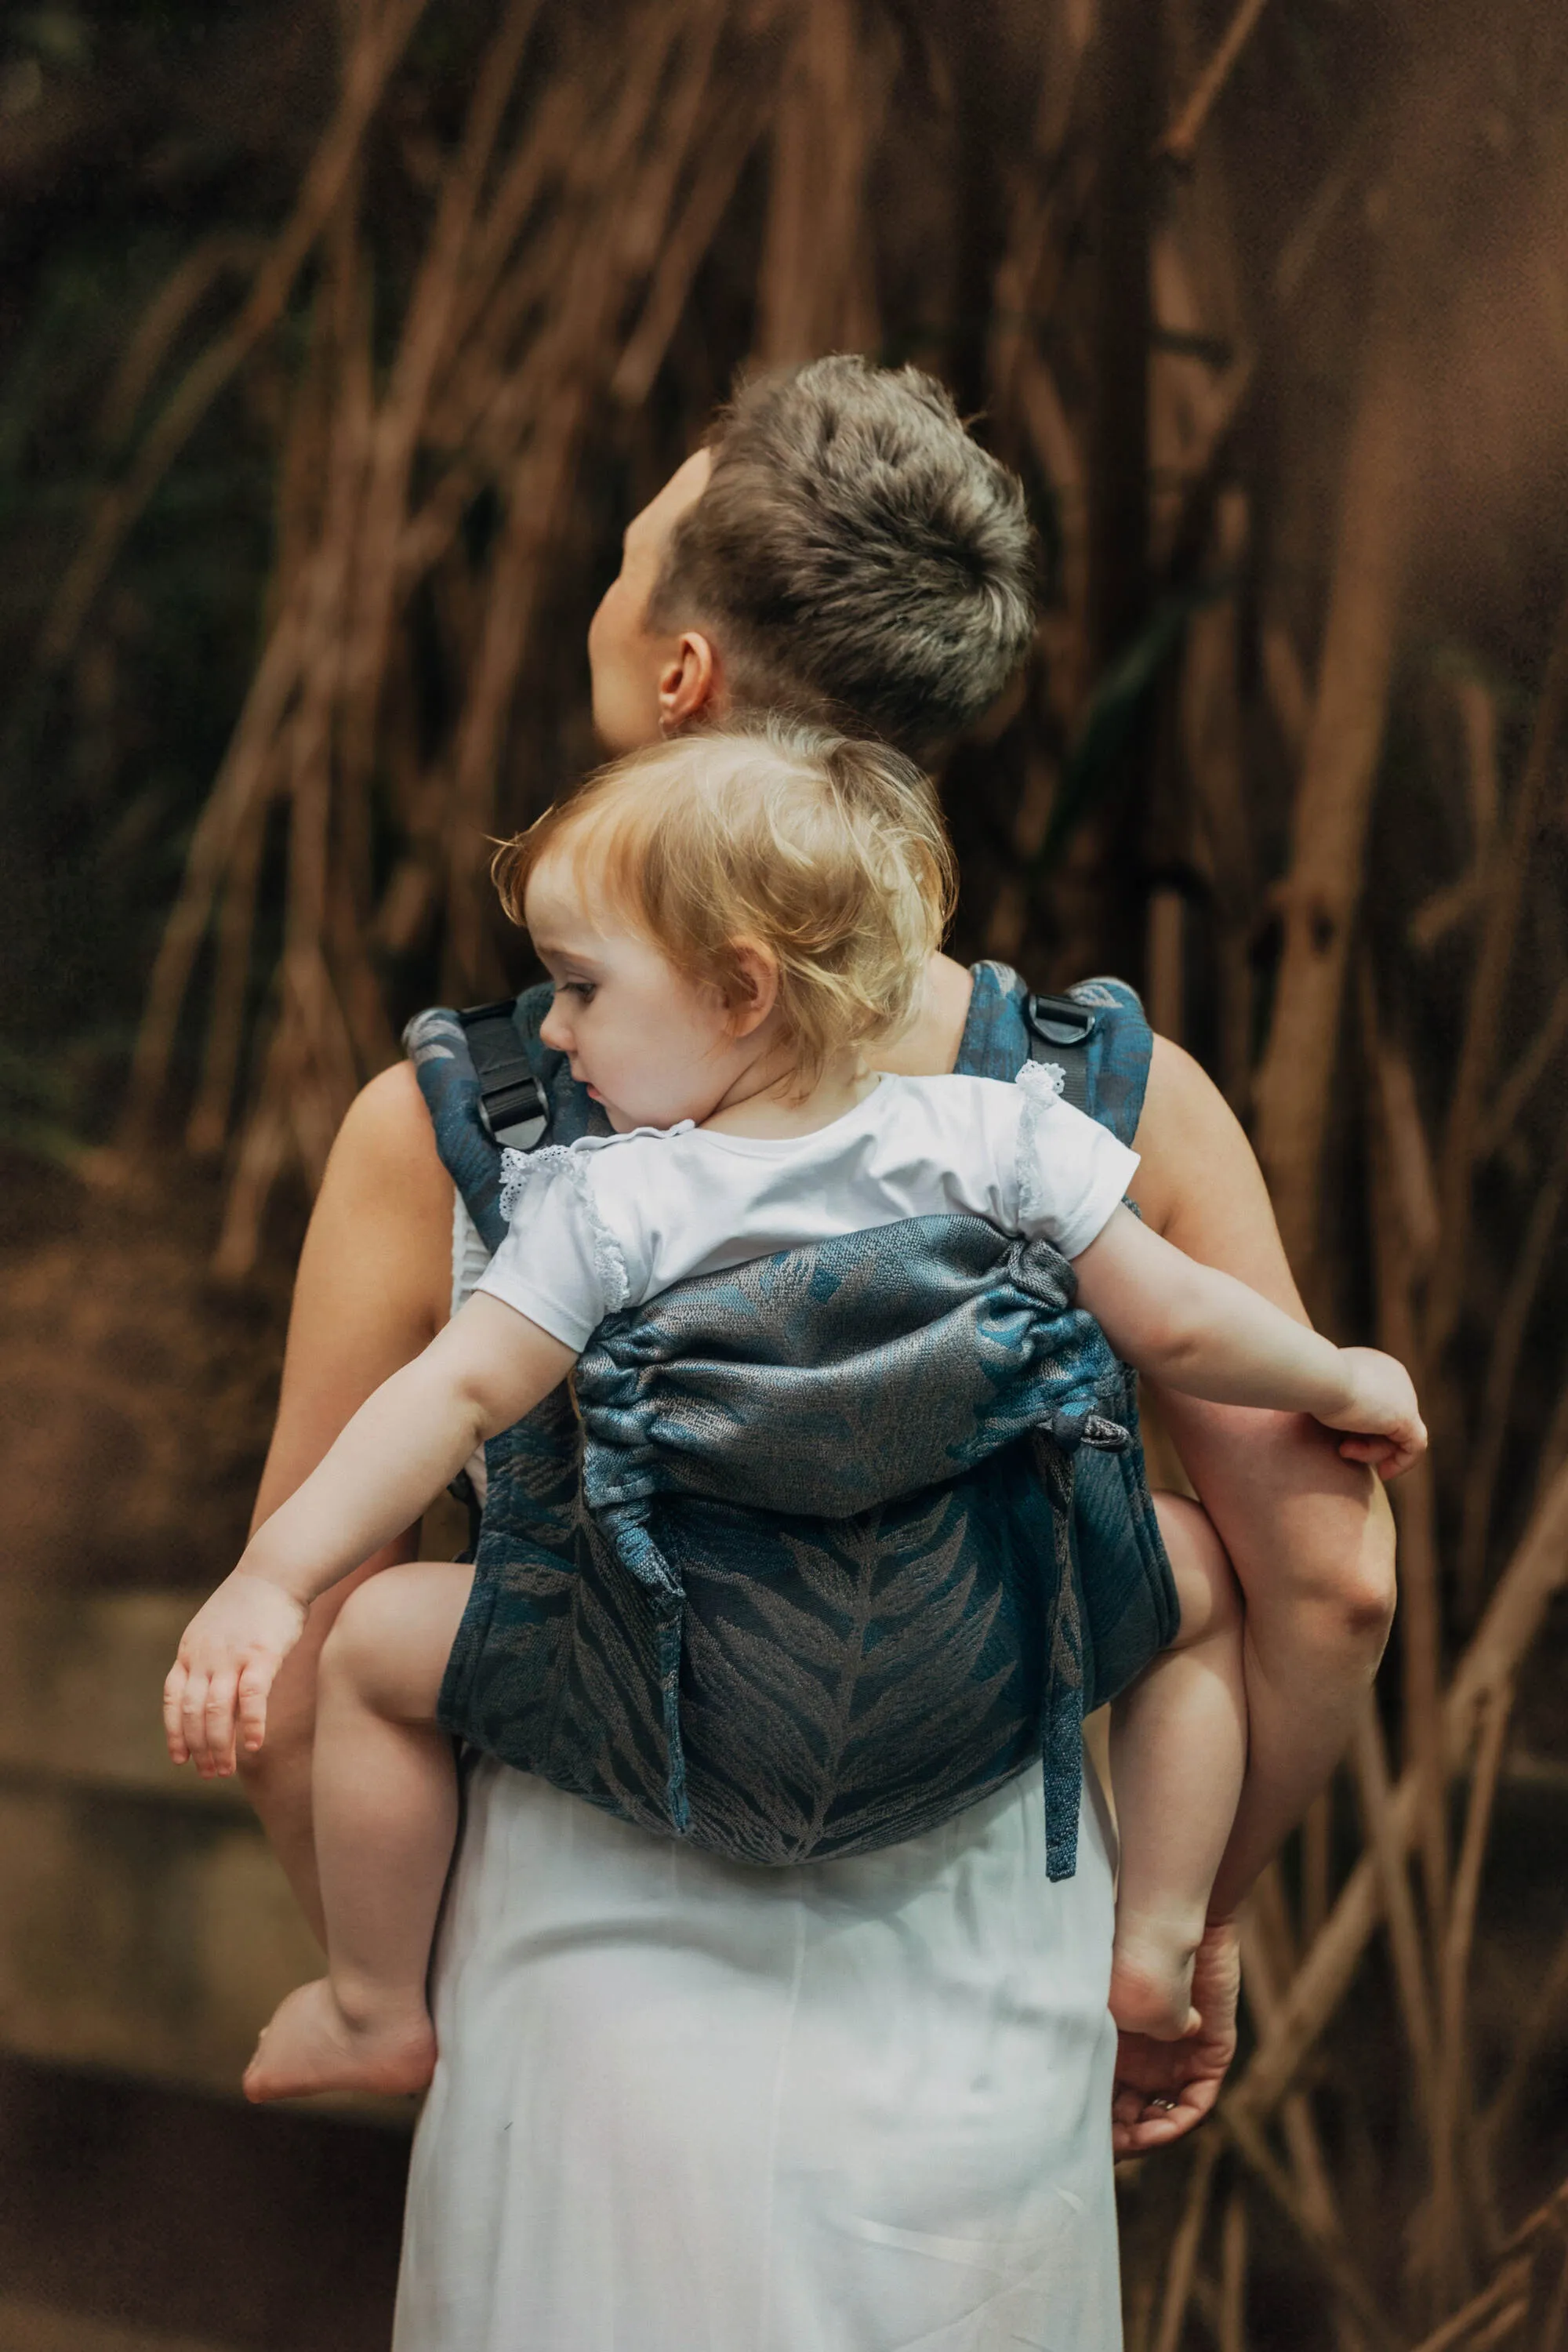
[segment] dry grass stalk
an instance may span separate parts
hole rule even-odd
[[[102,497],[84,545],[63,576],[40,638],[37,656],[42,667],[56,668],[68,659],[94,599],[127,536],[205,413],[281,315],[301,267],[340,200],[373,114],[426,6],[426,0],[392,0],[381,20],[364,24],[348,57],[340,104],[308,173],[293,215],[257,274],[247,299],[232,326],[191,367],[142,443],[124,481]]]
[[[1042,34],[1049,52],[1041,75],[1031,153],[1015,188],[1005,246],[997,264],[988,368],[999,415],[1014,419],[1026,404],[1021,381],[1042,359],[1034,325],[1058,311],[1090,192],[1094,163],[1089,139],[1088,16],[1076,22],[1070,10],[1051,12]],[[1047,478],[1060,496],[1065,477],[1048,471]]]
[[[866,174],[890,86],[891,58],[885,20],[871,17],[871,41],[854,0],[804,0],[795,13],[796,34],[774,118],[771,194],[758,289],[757,358],[767,363],[788,363],[833,349],[876,349],[880,334],[868,241],[863,232]]]
[[[1258,890],[1238,694],[1240,633],[1236,601],[1228,597],[1194,614],[1188,625],[1180,705],[1184,761],[1193,799],[1200,853],[1212,892],[1214,947],[1220,1002],[1218,1079],[1232,1107],[1241,1116],[1250,1096],[1255,989],[1249,945]],[[1245,559],[1250,520],[1243,493],[1233,489],[1218,503],[1214,553],[1217,569],[1235,572]]]
[[[289,932],[277,1037],[260,1073],[219,1255],[231,1272],[250,1263],[268,1190],[293,1155],[313,1181],[331,1130],[356,1086],[392,1049],[371,949],[410,935],[445,903],[447,984],[459,997],[488,986],[483,839],[494,827],[504,739],[551,549],[569,524],[577,462],[603,367],[637,287],[649,283],[661,253],[652,226],[675,213],[681,185],[700,186],[711,226],[714,185],[692,166],[721,107],[712,74],[728,13],[719,0],[645,11],[640,38],[572,89],[570,104],[523,109],[514,153],[496,159],[537,9],[520,0],[500,13],[437,206],[384,394],[374,396],[361,340],[317,331],[311,365],[282,472],[289,508],[279,614],[225,774],[198,835],[149,998],[135,1090],[144,1114],[160,1092],[199,949],[220,901],[220,982],[195,1132],[210,1142],[235,1087],[259,814],[280,793],[289,806]],[[454,614],[453,645],[471,646],[448,752],[428,776],[402,768],[399,814],[416,852],[382,908],[373,904],[367,809],[390,665],[411,595],[428,578]],[[504,510],[479,598],[455,541],[467,506],[490,482]],[[417,451],[454,451],[416,517],[408,511]],[[670,322],[668,274],[658,316],[643,302],[642,364]],[[329,273],[338,293],[318,297],[318,318],[353,279],[356,264]],[[737,140],[724,152],[731,186],[742,158]],[[538,228],[521,257],[509,248]],[[553,182],[555,211],[538,209]]]
[[[1466,1990],[1481,1874],[1512,1697],[1511,1680],[1483,1692],[1479,1702],[1479,1739],[1466,1821],[1440,1956],[1439,1986],[1440,2038],[1433,2116],[1434,2176],[1429,2259],[1433,2281],[1441,2292],[1439,2309],[1461,2300],[1472,2284],[1461,2166],[1461,2139],[1473,2126],[1466,2007]]]
[[[1359,993],[1363,1052],[1371,1082],[1372,1221],[1380,1343],[1410,1366],[1423,1391],[1426,1384],[1415,1301],[1417,1285],[1434,1244],[1429,1160],[1408,1060],[1381,1026],[1369,961],[1362,960]],[[1448,1871],[1447,1833],[1441,1753],[1441,1619],[1433,1464],[1427,1456],[1394,1490],[1400,1550],[1405,1744],[1420,1793],[1420,1843],[1429,1917],[1439,1922],[1447,1912]]]
[[[1222,2228],[1221,2258],[1216,2332],[1218,2352],[1247,2352],[1247,2339],[1246,2307],[1248,2248],[1248,2217],[1246,2200],[1239,2189],[1233,2189],[1226,2206]]]
[[[1478,2129],[1489,2153],[1513,2126],[1525,2094],[1531,2085],[1543,2048],[1568,2006],[1568,1934],[1563,1935],[1513,2041],[1507,2065],[1489,2102],[1478,2119]]]
[[[1222,2146],[1217,2136],[1210,2134],[1197,2142],[1192,2159],[1185,2203],[1171,2245],[1152,2352],[1178,2352],[1194,2285],[1199,2249],[1208,2214],[1215,2171]]]
[[[99,415],[98,436],[110,448],[117,447],[132,430],[142,404],[190,318],[216,285],[236,273],[253,274],[267,255],[268,247],[251,236],[219,231],[204,237],[175,267],[143,315],[113,373]]]
[[[1089,689],[1089,664],[1086,625],[1088,586],[1087,497],[1082,447],[1052,372],[1042,356],[1020,364],[1016,376],[1019,407],[1027,442],[1055,488],[1059,536],[1059,595],[1041,618],[1040,635],[1047,694],[1064,740],[1077,729]],[[1036,855],[1045,837],[1043,829],[1035,845]]]
[[[615,397],[629,408],[647,400],[691,293],[693,280],[732,198],[742,170],[763,130],[763,114],[743,96],[723,114],[709,140],[683,209],[675,221],[659,255],[640,316],[626,345],[610,386]]]
[[[1457,1559],[1457,1582],[1461,1609],[1472,1618],[1483,1590],[1488,1543],[1491,1529],[1496,1486],[1508,1433],[1519,1363],[1529,1322],[1536,1305],[1556,1237],[1568,1184],[1568,1132],[1564,1132],[1532,1203],[1515,1265],[1497,1312],[1486,1370],[1480,1423],[1467,1465],[1463,1489],[1462,1520]]]
[[[216,1159],[227,1139],[243,1044],[250,979],[266,813],[266,806],[253,802],[244,812],[232,846],[217,919],[213,991],[199,1085],[186,1129],[186,1146],[197,1158]]]
[[[1317,2241],[1345,2248],[1345,2231],[1310,2100],[1302,2091],[1291,2091],[1280,2104],[1280,2127],[1293,2178],[1293,2193]],[[1279,2011],[1280,1985],[1286,1972],[1278,1962],[1282,1948],[1278,1930],[1268,1926],[1266,1909],[1255,1898],[1247,1906],[1242,1923],[1243,1984],[1247,2006],[1259,2034],[1267,2033]],[[1346,2352],[1360,2352],[1363,2341],[1348,2305],[1341,2297],[1334,2305],[1335,2336]],[[1278,1871],[1268,1874],[1278,1893]]]
[[[1481,1123],[1477,1139],[1477,1160],[1495,1156],[1510,1139],[1532,1094],[1568,1039],[1568,982],[1563,981],[1559,986],[1545,1021],[1497,1092],[1489,1114]]]
[[[1481,1693],[1513,1675],[1531,1645],[1551,1599],[1568,1580],[1568,1467],[1550,1483],[1447,1687],[1442,1710],[1445,1770],[1451,1775],[1462,1761]],[[1328,1920],[1284,1995],[1278,2019],[1225,2104],[1226,2114],[1238,2109],[1247,2122],[1260,2122],[1274,2111],[1345,1993],[1381,1912],[1376,1863],[1367,1854],[1354,1866]],[[1407,1768],[1391,1798],[1387,1814],[1392,1833],[1402,1851],[1408,1848],[1418,1814],[1417,1772]]]
[[[1415,2102],[1426,2129],[1431,2131],[1436,2104],[1436,2047],[1431,1993],[1424,1961],[1421,1937],[1402,1843],[1394,1834],[1390,1811],[1390,1790],[1382,1729],[1373,1697],[1369,1694],[1358,1731],[1355,1752],[1358,1786],[1369,1844],[1378,1870],[1381,1895],[1388,1927],[1402,2018],[1412,2063]]]
[[[1397,2341],[1360,2267],[1355,2263],[1338,2231],[1325,2223],[1277,2158],[1254,2118],[1228,2105],[1221,2111],[1228,2131],[1248,2166],[1320,2267],[1327,2286],[1372,2352],[1394,2352]]]
[[[1288,1255],[1310,1305],[1316,1288],[1320,1173],[1352,924],[1362,885],[1364,842],[1384,724],[1412,511],[1413,453],[1419,423],[1419,375],[1405,336],[1394,318],[1375,323],[1344,468],[1341,514],[1317,697],[1293,812],[1290,871],[1280,893],[1284,941],[1268,1044],[1256,1080],[1257,1142]]]
[[[1516,2262],[1509,2265],[1486,2289],[1421,2340],[1414,2352],[1480,2352],[1480,2347],[1505,2344],[1528,2315],[1531,2265],[1527,2262]]]
[[[1439,1181],[1443,1243],[1435,1265],[1427,1312],[1426,1340],[1430,1360],[1437,1363],[1455,1331],[1462,1307],[1473,1179],[1485,1122],[1486,1093],[1492,1076],[1507,987],[1515,958],[1521,915],[1553,781],[1563,730],[1568,722],[1568,610],[1559,616],[1525,765],[1510,808],[1489,887],[1443,1145]]]
[[[374,734],[396,583],[396,561],[414,455],[433,381],[443,353],[458,292],[459,267],[505,111],[538,11],[539,0],[510,0],[478,73],[460,143],[445,177],[423,265],[415,287],[388,387],[374,419],[362,532],[353,570],[354,609],[343,664],[343,785],[348,795],[363,789],[374,758]]]
[[[302,647],[302,613],[291,605],[275,625],[253,680],[232,741],[196,828],[187,857],[182,888],[163,935],[150,981],[132,1070],[129,1100],[131,1118],[138,1124],[151,1117],[162,1096],[174,1048],[176,1027],[196,958],[236,847],[270,786],[278,730],[299,682]]]
[[[1268,0],[1241,0],[1210,62],[1180,114],[1160,142],[1160,152],[1180,166],[1190,164],[1205,123],[1236,64],[1263,15]]]

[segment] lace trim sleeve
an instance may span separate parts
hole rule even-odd
[[[1016,1073],[1015,1087],[1021,1098],[1018,1125],[1016,1173],[1018,1188],[1020,1224],[1026,1229],[1047,1221],[1056,1206],[1043,1174],[1041,1126],[1065,1091],[1066,1073],[1059,1064],[1027,1062]]]
[[[626,1304],[631,1287],[622,1244],[604,1218],[595,1197],[589,1172],[589,1156],[568,1146],[548,1146],[527,1153],[507,1147],[501,1152],[500,1201],[502,1213],[511,1223],[542,1178],[564,1181],[570,1185],[574,1205],[588,1237],[595,1273],[602,1284],[605,1314],[617,1312]]]

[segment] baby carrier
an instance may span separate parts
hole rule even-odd
[[[751,1864],[781,1864],[894,1844],[961,1811],[1043,1758],[1049,1874],[1074,1870],[1084,1713],[1123,1688],[1174,1633],[1178,1609],[1149,1493],[1137,1429],[1135,1380],[1074,1299],[1072,1269],[1047,1243],[1008,1239],[976,1217],[946,1215],[902,1221],[689,1279],[600,1326],[567,1386],[486,1446],[487,1494],[473,1514],[474,1588],[443,1684],[439,1719],[458,1738],[638,1824]],[[542,986],[500,1005],[418,1015],[406,1034],[443,1160],[487,1248],[499,1246],[524,1153],[608,1129],[539,1032],[552,992]],[[1118,982],[1089,982],[1064,999],[1032,997],[1005,966],[978,965],[957,1070],[1007,1080],[1036,1060],[1068,1098],[1130,1142],[1142,1104],[1151,1038],[1135,994]]]

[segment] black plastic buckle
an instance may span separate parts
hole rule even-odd
[[[1030,1058],[1053,1075],[1058,1091],[1076,1110],[1088,1111],[1089,1075],[1084,1049],[1097,1024],[1097,1010],[1069,998],[1029,993],[1023,1001],[1023,1014],[1030,1037]],[[1058,1054],[1065,1057],[1059,1062],[1052,1057]]]
[[[549,1101],[521,1047],[512,1020],[513,1004],[510,999],[459,1011],[458,1016],[468,1036],[480,1090],[479,1115],[482,1125],[496,1145],[526,1152],[537,1147],[548,1129],[550,1115]]]
[[[1029,1029],[1044,1042],[1058,1047],[1070,1048],[1084,1045],[1095,1030],[1098,1019],[1097,1010],[1069,998],[1031,993],[1024,999],[1024,1015]]]

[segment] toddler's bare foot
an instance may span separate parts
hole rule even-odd
[[[264,2032],[242,2081],[245,2095],[255,2103],[325,2092],[417,2093],[428,2084],[435,2066],[436,2041],[433,2025],[422,2007],[353,2021],[342,2010],[328,1979],[299,1988],[285,1999]]]
[[[1194,1947],[1146,1933],[1124,1933],[1119,1924],[1114,1945],[1110,1996],[1110,2012],[1121,2032],[1140,2034],[1157,2041],[1181,2041],[1198,2031],[1202,2021],[1192,2000]]]

